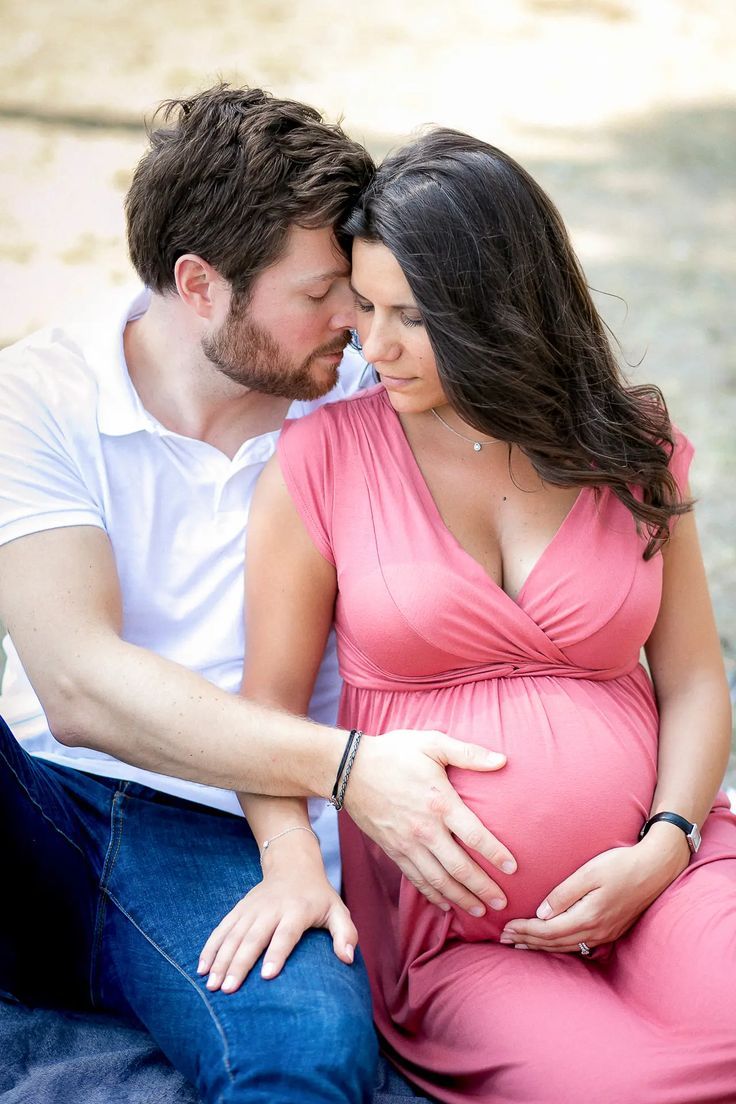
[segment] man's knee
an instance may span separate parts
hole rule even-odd
[[[371,1101],[376,1076],[377,1049],[367,977],[360,956],[352,966],[345,965],[334,956],[331,939],[325,932],[309,932],[291,963],[284,968],[281,994],[275,991],[279,978],[264,983],[274,1000],[269,1021],[279,1020],[276,1081],[287,1091],[282,1099],[357,1102]],[[271,1100],[280,1099],[274,1091]]]
[[[369,1104],[376,1084],[377,1050],[366,974],[360,958],[352,967],[339,962],[332,952],[330,937],[322,932],[309,932],[278,978],[263,982],[256,969],[239,994],[223,995],[215,1003],[221,1013],[227,1039],[227,1061],[211,1073],[218,1085],[215,1094],[199,1085],[202,1098],[228,1102],[247,1100],[253,1104],[318,1104]]]

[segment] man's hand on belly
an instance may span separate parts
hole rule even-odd
[[[398,865],[404,875],[430,902],[447,911],[453,903],[474,915],[484,915],[487,906],[502,910],[506,905],[505,894],[459,844],[477,852],[504,873],[514,873],[517,864],[511,854],[460,799],[446,776],[446,767],[492,772],[505,766],[505,756],[436,732],[397,731],[362,740],[344,803],[354,821]]]

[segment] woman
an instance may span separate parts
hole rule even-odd
[[[417,872],[401,873],[349,819],[341,818],[346,897],[371,977],[377,1023],[390,1058],[418,1085],[440,1100],[673,1103],[736,1100],[736,823],[718,790],[729,751],[728,697],[686,482],[692,447],[671,425],[657,389],[624,385],[560,218],[548,198],[517,164],[494,148],[456,132],[437,130],[387,159],[350,221],[359,337],[382,386],[285,428],[277,462],[263,475],[251,524],[248,587],[250,657],[244,688],[258,697],[303,712],[334,611],[344,683],[340,723],[369,733],[400,727],[443,729],[506,753],[506,766],[494,774],[450,771],[459,793],[501,839],[492,909],[448,907]],[[235,988],[266,945],[265,974],[276,974],[304,925],[330,926],[338,955],[349,962],[357,935],[339,900],[325,885],[299,802],[246,799],[255,834],[269,840],[262,883],[219,925],[202,954],[211,987]],[[638,661],[644,646],[652,680]]]

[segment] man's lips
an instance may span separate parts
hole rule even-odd
[[[323,348],[318,350],[312,354],[313,359],[334,358],[341,360],[347,343],[343,343],[338,346],[330,348]]]

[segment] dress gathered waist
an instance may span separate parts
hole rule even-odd
[[[531,678],[555,677],[598,682],[610,682],[630,675],[642,665],[636,659],[623,666],[594,670],[556,663],[491,663],[485,666],[475,665],[469,668],[460,668],[445,672],[434,672],[425,676],[402,676],[394,672],[389,676],[379,670],[341,670],[342,678],[347,685],[357,690],[364,690],[413,693],[424,691],[432,691],[496,679]]]

